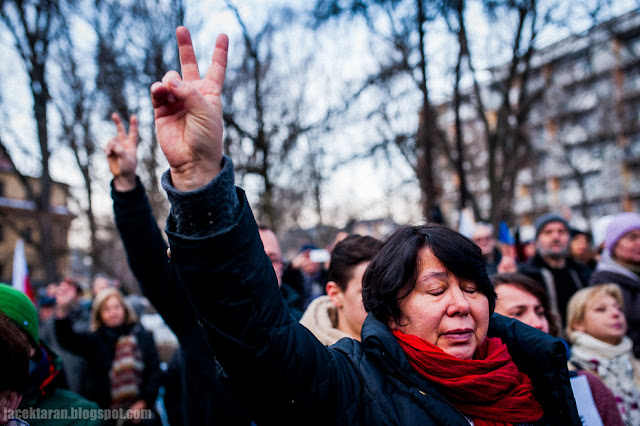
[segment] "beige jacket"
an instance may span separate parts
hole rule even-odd
[[[300,323],[312,332],[316,337],[321,342],[326,346],[332,345],[344,337],[350,337],[346,333],[336,328],[338,315],[336,308],[333,304],[328,296],[320,296],[313,300],[301,318]]]

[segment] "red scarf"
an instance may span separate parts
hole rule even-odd
[[[486,338],[475,352],[475,359],[463,360],[447,354],[437,347],[414,335],[405,334],[398,330],[393,330],[394,335],[407,356],[411,365],[421,374],[435,384],[438,389],[448,398],[457,409],[473,420],[475,426],[488,425],[508,425],[513,423],[534,422],[541,419],[543,415],[542,408],[534,396],[532,383],[527,375],[519,371],[508,352],[506,345],[498,338]]]

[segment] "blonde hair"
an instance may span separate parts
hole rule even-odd
[[[567,306],[567,325],[565,331],[570,344],[574,342],[574,325],[581,323],[584,319],[587,305],[600,296],[607,295],[612,297],[623,307],[624,302],[621,289],[617,284],[601,284],[584,288],[577,291],[570,299]]]
[[[124,324],[134,324],[138,322],[138,317],[130,305],[126,301],[122,293],[116,288],[107,288],[100,291],[96,296],[92,305],[90,317],[90,331],[96,331],[103,323],[100,314],[107,300],[112,297],[116,297],[125,310],[125,317]]]

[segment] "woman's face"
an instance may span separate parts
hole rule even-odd
[[[573,329],[584,332],[604,342],[614,345],[619,344],[626,333],[627,329],[627,324],[625,316],[615,298],[607,294],[592,298],[585,307],[585,314],[582,322],[573,324]]]
[[[400,302],[401,317],[399,325],[392,321],[389,326],[393,329],[398,329],[407,334],[415,335],[438,347],[448,354],[460,359],[471,359],[476,349],[485,340],[489,322],[489,303],[487,297],[478,290],[474,282],[460,279],[446,269],[442,262],[427,248],[422,248],[418,255],[418,273],[416,285],[412,292]]]
[[[613,256],[622,262],[634,265],[640,265],[640,230],[634,230],[625,234],[621,237],[613,248]]]
[[[544,309],[537,297],[530,293],[513,284],[501,284],[495,288],[497,296],[495,312],[502,315],[519,320],[528,325],[549,334],[549,323],[545,315]]]
[[[110,296],[105,302],[102,307],[100,314],[101,321],[105,326],[110,327],[116,327],[120,326],[124,324],[125,316],[125,310],[123,306],[119,300],[116,296]]]

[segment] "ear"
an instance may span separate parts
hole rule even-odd
[[[338,308],[343,308],[343,293],[338,284],[333,281],[329,281],[326,285],[326,292],[330,299],[333,304]]]
[[[586,327],[584,326],[582,322],[574,322],[571,326],[572,329],[576,331],[584,332],[586,331]]]

